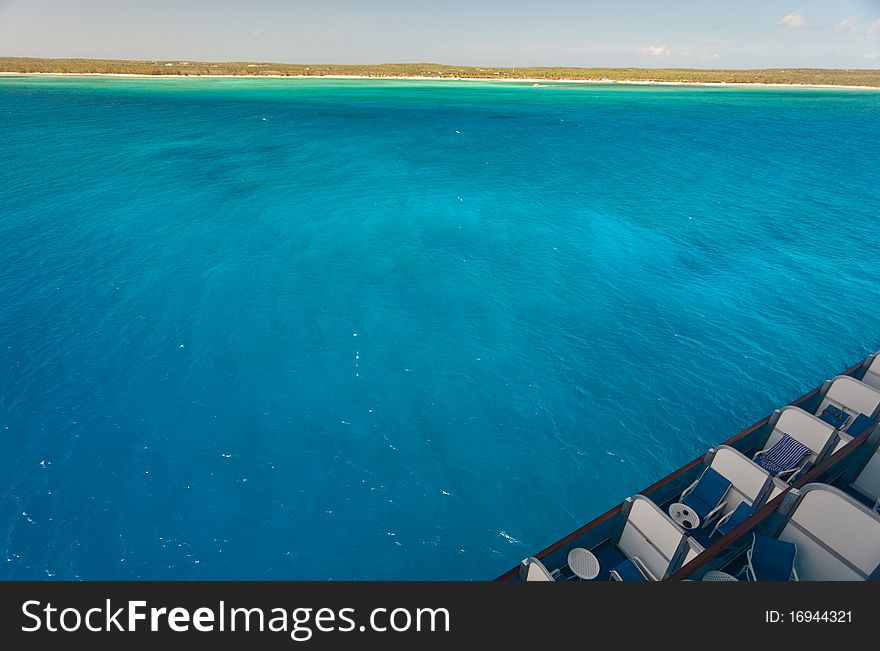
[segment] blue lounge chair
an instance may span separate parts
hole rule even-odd
[[[650,574],[641,561],[636,556],[632,559],[627,559],[623,561],[610,570],[610,579],[618,581],[639,581],[656,580]]]
[[[727,515],[722,518],[717,522],[710,535],[710,537],[716,533],[720,533],[723,536],[728,534],[736,527],[743,522],[755,512],[754,507],[747,504],[745,501],[741,501],[737,507]]]
[[[785,433],[772,447],[758,452],[754,455],[753,460],[774,475],[781,479],[787,476],[787,481],[791,481],[801,468],[804,462],[813,451],[789,435]]]
[[[876,421],[863,414],[859,413],[846,430],[847,433],[854,438],[866,431],[872,428],[876,425]]]
[[[829,403],[822,412],[817,416],[823,421],[831,425],[838,430],[842,430],[852,417],[847,412]]]
[[[707,467],[698,480],[682,492],[677,504],[683,504],[691,509],[699,517],[699,526],[704,527],[718,515],[725,504],[725,498],[732,484],[729,480],[711,467]]]
[[[748,581],[780,581],[799,580],[794,566],[797,548],[793,543],[753,533],[753,540],[751,548],[747,552],[747,563],[743,570]]]

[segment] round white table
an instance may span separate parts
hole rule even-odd
[[[739,581],[736,577],[728,573],[718,570],[712,570],[704,574],[701,580],[710,582],[719,581]]]
[[[582,579],[589,580],[595,579],[599,575],[600,565],[594,554],[585,548],[575,547],[570,550],[567,558],[569,567],[575,575]]]
[[[685,504],[676,502],[670,505],[669,510],[669,514],[672,519],[681,526],[686,529],[694,529],[700,526],[700,519],[695,511]]]

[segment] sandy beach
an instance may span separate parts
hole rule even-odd
[[[860,90],[879,91],[880,86],[840,85],[830,84],[800,84],[745,82],[702,82],[596,79],[563,79],[495,77],[451,77],[352,75],[279,75],[275,74],[255,75],[233,75],[227,74],[205,75],[191,75],[169,74],[155,75],[124,73],[61,73],[0,71],[0,76],[87,77],[112,77],[162,79],[198,78],[202,79],[248,78],[287,79],[328,79],[425,81],[492,82],[523,83],[535,85],[556,84],[598,84],[631,85],[685,86],[732,88],[744,87],[763,88],[778,88]]]

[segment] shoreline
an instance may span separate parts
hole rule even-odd
[[[158,75],[130,73],[77,73],[55,72],[24,72],[0,71],[0,77],[8,76],[81,77],[111,77],[161,79],[332,79],[430,81],[517,82],[535,84],[595,84],[618,85],[650,85],[673,86],[781,88],[839,90],[864,90],[879,91],[880,86],[784,83],[772,82],[707,82],[673,81],[598,79],[565,79],[494,77],[452,77],[361,75],[279,75],[275,74],[257,75],[241,75],[227,74],[203,75],[162,74]]]

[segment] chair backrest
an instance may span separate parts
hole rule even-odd
[[[815,414],[821,414],[829,404],[839,407],[848,413],[852,420],[860,413],[875,419],[880,409],[880,391],[852,377],[840,375],[834,378]]]
[[[841,491],[828,485],[813,483],[802,488],[797,502],[779,538],[796,544],[798,549],[796,565],[799,577],[803,580],[864,580],[872,575],[880,564],[880,516]]]
[[[665,575],[673,558],[686,537],[684,531],[664,512],[652,501],[642,495],[636,495],[628,499],[631,504],[617,544],[620,551],[630,559],[637,557],[652,575],[662,579]]]
[[[725,535],[754,514],[756,509],[744,501],[741,501],[733,510],[729,519],[723,522],[719,521],[715,529]]]
[[[753,541],[750,561],[755,578],[760,581],[787,581],[791,578],[797,551],[796,545],[790,541],[780,540],[758,534],[753,534]]]
[[[711,509],[715,508],[724,498],[733,483],[726,477],[710,466],[705,469],[699,480],[691,493],[698,498]]]
[[[525,581],[556,581],[552,575],[543,564],[540,560],[534,557],[528,557],[522,561],[522,565],[520,571],[521,578]]]

